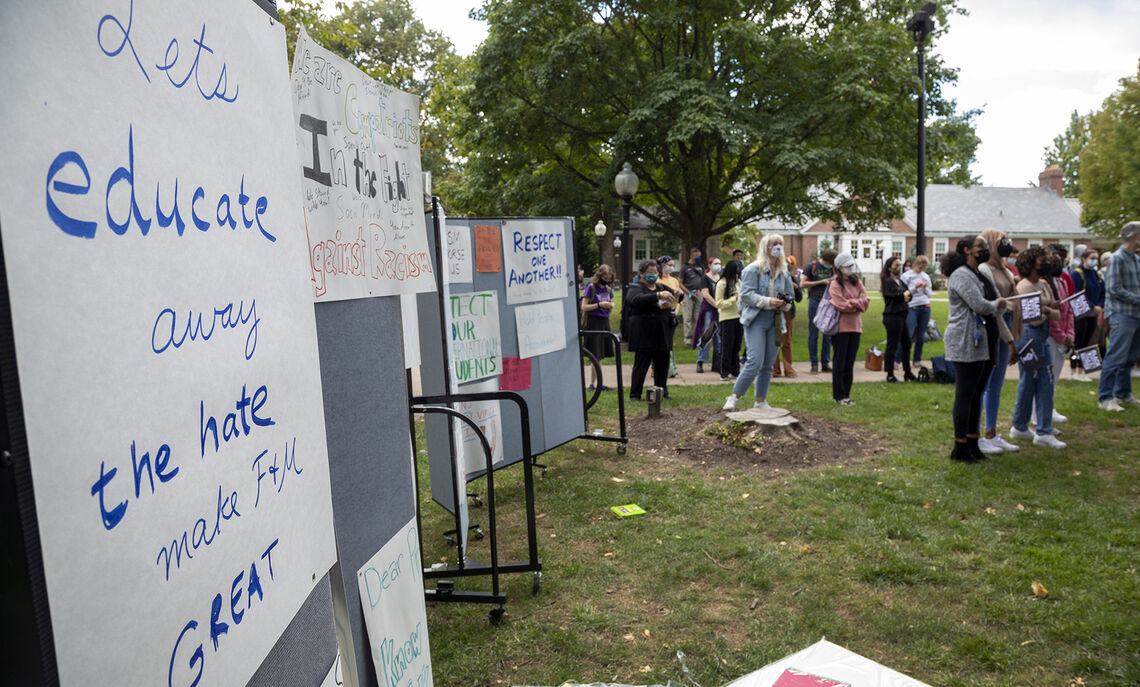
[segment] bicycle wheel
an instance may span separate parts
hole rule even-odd
[[[595,404],[601,393],[603,380],[601,367],[600,363],[594,354],[584,346],[580,346],[580,350],[583,361],[583,365],[592,367],[594,373],[594,377],[597,381],[593,389],[585,388],[585,408],[588,410]],[[585,384],[586,375],[584,373],[583,378],[583,383]]]

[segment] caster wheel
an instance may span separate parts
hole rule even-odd
[[[480,528],[475,528],[472,532],[474,539],[479,540],[484,539],[485,535],[484,531]]]
[[[543,467],[541,471],[541,476],[544,477],[547,475],[547,468],[545,467]]]
[[[627,450],[627,445],[625,444],[618,444],[617,449],[617,453],[620,454],[626,454]]]
[[[470,502],[471,500],[471,504],[475,507],[483,507],[483,500],[479,497],[471,497]]]
[[[510,617],[502,606],[497,608],[493,609],[487,614],[491,625],[496,626],[500,625],[504,619]]]
[[[448,546],[455,546],[457,542],[455,537],[451,536],[444,536],[445,542]]]
[[[542,584],[542,572],[536,572],[533,577],[532,588],[532,595],[536,595],[540,592]]]

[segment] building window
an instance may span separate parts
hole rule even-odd
[[[891,255],[903,257],[904,249],[904,244],[902,240],[892,240]]]
[[[934,249],[934,260],[937,264],[947,252],[947,239],[935,239],[933,243]]]
[[[883,260],[884,255],[883,242],[877,241],[875,243],[875,259],[881,261]]]
[[[1027,247],[1041,247],[1042,243],[1041,239],[1029,239],[1027,243]]]
[[[872,254],[872,247],[874,242],[870,240],[862,240],[862,257],[865,259],[870,259]]]
[[[636,264],[651,257],[650,252],[652,245],[652,239],[648,238],[633,238],[633,262]]]

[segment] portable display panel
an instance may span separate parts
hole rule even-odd
[[[582,402],[582,369],[579,349],[576,300],[578,296],[574,281],[573,220],[569,218],[447,218],[448,229],[463,228],[474,234],[474,227],[494,226],[498,229],[513,222],[556,221],[562,225],[565,259],[565,293],[556,300],[561,304],[566,340],[564,349],[530,358],[530,389],[515,390],[527,403],[530,419],[532,453],[538,455],[575,439],[585,431],[585,413]],[[435,294],[418,294],[418,305],[421,340],[421,384],[424,395],[444,394],[443,353],[444,332],[440,331],[439,300]],[[496,272],[480,272],[477,262],[470,283],[450,283],[450,293],[493,291],[498,294],[501,345],[503,358],[518,358],[518,337],[514,310],[533,303],[507,304],[505,265],[501,259]],[[453,508],[448,420],[437,416],[429,416],[425,419],[433,499],[450,512]],[[495,469],[522,461],[521,421],[517,406],[509,402],[500,402],[505,458]],[[468,481],[481,477],[486,470],[469,471]],[[430,253],[434,255],[434,232],[429,229]],[[459,385],[458,391],[463,394],[465,385]],[[471,245],[477,245],[472,235]]]

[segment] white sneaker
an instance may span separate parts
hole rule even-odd
[[[996,444],[993,440],[984,437],[980,437],[978,443],[980,451],[985,454],[991,454],[1000,453],[1004,450],[1001,446]]]
[[[1099,402],[1098,407],[1102,410],[1116,412],[1123,412],[1124,408],[1118,403],[1116,399],[1112,398],[1105,401]]]
[[[725,403],[722,409],[726,411],[733,411],[736,409],[736,405],[739,399],[739,397],[734,394],[730,394],[726,399]]]
[[[1140,400],[1132,396],[1122,398],[1116,398],[1117,403],[1123,407],[1125,405],[1135,405],[1140,406]]]
[[[1020,447],[1006,441],[997,434],[990,442],[993,444],[1000,447],[1005,451],[1010,452],[1018,452]]]
[[[771,409],[771,406],[765,401],[755,401],[753,408],[756,409]]]
[[[1011,427],[1009,434],[1011,439],[1032,439],[1036,437],[1035,433],[1025,430],[1019,430],[1015,427]]]
[[[1032,443],[1038,446],[1045,446],[1056,449],[1062,449],[1068,447],[1065,443],[1060,441],[1050,434],[1051,435],[1039,435],[1035,436]]]
[[[1069,378],[1073,381],[1084,382],[1093,382],[1092,378],[1085,374],[1081,373],[1074,374]]]
[[[1133,378],[1140,378],[1140,369],[1136,368],[1132,368],[1130,375]]]
[[[1063,423],[1067,422],[1068,418],[1060,413],[1054,409],[1052,413],[1052,421],[1054,424]]]

